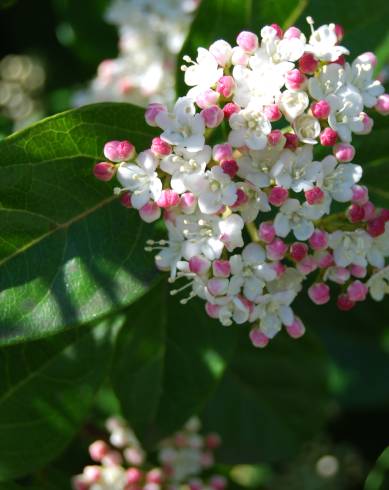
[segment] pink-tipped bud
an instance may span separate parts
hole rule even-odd
[[[254,347],[263,348],[267,346],[269,342],[269,338],[258,328],[255,328],[250,331],[249,337]]]
[[[202,275],[207,273],[209,271],[211,264],[209,260],[204,257],[200,256],[194,256],[190,258],[189,263],[189,270],[193,273],[198,275]]]
[[[192,214],[194,211],[197,205],[197,199],[195,195],[189,192],[187,192],[181,195],[180,208],[184,214]]]
[[[366,221],[370,221],[376,218],[376,210],[375,206],[371,201],[367,201],[363,206],[364,214],[364,220]]]
[[[215,128],[219,126],[222,122],[224,118],[224,111],[217,106],[215,105],[204,109],[200,113],[205,123],[208,128]]]
[[[341,285],[345,284],[350,278],[350,272],[347,268],[338,266],[330,268],[329,270],[328,279],[331,281]]]
[[[94,176],[99,180],[104,181],[106,182],[111,180],[115,174],[116,172],[116,166],[113,164],[109,162],[101,162],[94,165],[93,172]]]
[[[233,65],[236,65],[247,66],[248,63],[250,58],[250,54],[249,54],[239,46],[233,47],[231,60]]]
[[[231,268],[230,264],[228,260],[216,259],[218,260],[213,261],[212,266],[213,273],[215,277],[227,278],[229,277],[231,272]]]
[[[281,278],[284,273],[285,273],[286,269],[286,265],[284,264],[280,261],[275,261],[270,264],[271,268],[273,269],[276,274],[277,278]]]
[[[367,231],[371,237],[376,237],[380,236],[385,233],[385,220],[380,217],[378,217],[368,222],[367,229]]]
[[[124,192],[120,194],[120,199],[119,199],[122,206],[127,208],[130,209],[132,208],[131,195],[132,194],[128,192]]]
[[[345,56],[343,55],[339,56],[335,61],[330,63],[331,64],[337,64],[343,66],[345,65],[346,61]]]
[[[105,457],[109,450],[109,447],[106,442],[105,442],[101,440],[97,440],[89,446],[89,452],[90,456],[94,461],[99,462]]]
[[[276,235],[276,232],[272,222],[270,221],[266,221],[268,222],[263,222],[260,224],[258,232],[260,240],[261,240],[266,243],[269,244],[273,241]]]
[[[208,281],[207,286],[207,288],[210,294],[214,296],[218,296],[226,294],[228,287],[228,280],[224,278],[212,278]]]
[[[331,128],[327,127],[321,132],[320,137],[320,143],[324,146],[331,146],[335,145],[338,138],[338,135],[336,131]]]
[[[160,485],[163,481],[163,473],[161,469],[159,468],[154,468],[147,472],[146,477],[146,482],[148,483],[152,483]]]
[[[161,157],[167,156],[171,154],[172,150],[172,149],[171,145],[166,142],[159,137],[155,137],[152,141],[151,150],[156,156]]]
[[[269,203],[277,207],[278,207],[284,204],[288,198],[289,197],[289,193],[288,189],[278,186],[272,188],[268,196]]]
[[[357,204],[353,204],[346,210],[346,215],[348,219],[351,223],[356,223],[360,222],[364,220],[365,215],[363,207]]]
[[[233,209],[239,208],[241,206],[245,204],[249,201],[249,199],[247,195],[243,190],[243,189],[238,188],[236,192],[237,198],[235,202],[230,207]]]
[[[285,148],[292,150],[295,150],[298,146],[299,142],[298,137],[296,134],[292,133],[285,133],[284,135],[285,139],[286,137]]]
[[[219,434],[215,433],[209,433],[211,434],[207,434],[205,438],[205,444],[208,449],[217,449],[221,444],[221,438]]]
[[[126,483],[130,485],[134,485],[140,482],[143,476],[142,471],[137,468],[133,467],[126,470]]]
[[[352,161],[355,155],[355,149],[353,145],[346,143],[337,143],[333,148],[333,153],[336,158],[339,162],[346,163]]]
[[[363,278],[365,278],[367,274],[367,268],[359,265],[355,265],[355,264],[351,266],[350,267],[350,271],[352,276],[360,279]]]
[[[242,31],[237,37],[237,43],[239,47],[240,47],[246,52],[251,54],[252,53],[258,48],[258,36],[255,34],[251,32],[247,31]]]
[[[316,70],[319,64],[319,61],[315,59],[314,55],[311,53],[304,53],[302,57],[300,58],[299,63],[299,68],[302,73],[309,74],[313,74]]]
[[[160,196],[156,202],[157,205],[161,208],[167,209],[168,208],[176,206],[180,203],[180,198],[179,194],[171,189],[163,189]]]
[[[84,481],[83,475],[79,475],[77,476],[72,478],[71,483],[73,490],[89,490],[89,487],[90,485]]]
[[[308,252],[308,246],[304,243],[298,242],[294,242],[290,247],[290,253],[291,257],[294,261],[299,262],[305,258],[307,256]]]
[[[145,114],[145,119],[147,124],[153,127],[157,126],[156,119],[157,116],[162,112],[167,112],[167,108],[163,104],[157,103],[150,103],[146,109]]]
[[[318,187],[314,187],[310,189],[305,191],[305,197],[308,204],[311,205],[321,204],[324,201],[325,195],[324,191]]]
[[[302,89],[307,80],[305,76],[300,70],[296,69],[292,69],[286,73],[286,87],[291,90],[298,90]]]
[[[225,143],[223,144],[218,144],[214,146],[213,151],[213,159],[216,161],[220,162],[224,160],[228,160],[232,159],[233,150],[231,145],[229,143]]]
[[[83,471],[83,475],[84,479],[87,484],[92,485],[100,480],[101,476],[101,468],[98,466],[94,465],[90,465],[85,467]]]
[[[343,26],[339,24],[335,24],[335,33],[337,37],[338,42],[339,42],[343,39],[344,35],[344,30]]]
[[[339,310],[344,311],[348,311],[352,309],[355,305],[355,302],[354,302],[349,298],[347,294],[340,294],[337,299],[337,306]]]
[[[323,230],[318,229],[313,232],[313,233],[309,239],[309,243],[312,249],[315,250],[322,250],[327,248],[328,244],[328,233]]]
[[[366,52],[358,56],[358,58],[361,62],[365,63],[369,63],[373,68],[375,68],[377,64],[377,58],[375,54],[371,52]]]
[[[308,295],[309,297],[315,304],[320,305],[327,304],[330,299],[330,289],[328,285],[324,283],[314,283],[308,290]]]
[[[219,93],[211,89],[208,89],[203,92],[197,95],[196,98],[196,103],[201,109],[205,109],[215,105],[218,103],[220,97]]]
[[[297,263],[297,267],[298,271],[305,275],[307,275],[311,273],[316,270],[318,266],[317,262],[315,258],[311,256],[307,256],[299,262]]]
[[[290,40],[293,39],[300,39],[302,35],[302,34],[301,30],[294,26],[292,26],[285,31],[283,38],[286,39]]]
[[[351,301],[356,302],[360,302],[365,300],[368,292],[368,288],[365,284],[358,280],[353,282],[348,286],[347,291],[348,296]]]
[[[368,202],[369,198],[368,190],[366,186],[362,186],[357,184],[352,187],[352,202],[354,203],[362,206]]]
[[[374,124],[374,120],[365,113],[363,111],[360,115],[361,121],[363,124],[363,129],[359,131],[355,131],[356,134],[365,135],[370,134],[373,128]]]
[[[209,49],[210,52],[214,57],[219,65],[223,67],[229,64],[231,59],[232,51],[230,44],[223,40],[218,40],[211,45]]]
[[[381,218],[385,221],[385,223],[389,221],[389,209],[382,208],[384,209],[381,209],[379,216]]]
[[[224,115],[226,119],[229,119],[231,116],[233,114],[240,111],[240,107],[236,104],[232,102],[228,103],[223,107],[223,109]]]
[[[275,238],[271,243],[266,246],[267,257],[271,260],[282,260],[287,252],[288,248],[288,246],[283,240],[279,238]]]
[[[282,114],[277,104],[272,104],[264,107],[264,114],[269,121],[272,122],[278,121],[282,116]]]
[[[385,116],[389,114],[389,94],[383,94],[378,97],[377,102],[375,106],[375,108],[380,114]]]
[[[233,77],[231,76],[222,76],[217,83],[216,91],[221,95],[226,98],[228,98],[232,95],[235,88],[235,82]]]
[[[220,305],[216,305],[208,302],[205,305],[205,310],[208,316],[211,318],[217,319],[218,318],[221,306]]]
[[[146,223],[150,223],[155,221],[159,219],[161,215],[161,210],[159,206],[154,202],[149,202],[139,210],[139,214],[142,220],[146,222]]]
[[[305,332],[305,327],[300,318],[296,316],[292,324],[288,326],[286,326],[286,330],[290,337],[297,339],[303,336]]]
[[[233,179],[236,175],[239,169],[239,167],[236,161],[234,160],[223,160],[220,165],[223,170],[224,173],[228,175]]]
[[[268,142],[271,146],[275,146],[279,144],[282,141],[286,142],[285,141],[285,139],[281,131],[279,130],[272,130],[267,137],[268,141]]]
[[[104,149],[104,155],[107,159],[117,163],[130,160],[134,157],[135,153],[135,148],[133,144],[126,140],[119,141],[113,140],[115,141],[110,141],[105,144]]]
[[[318,118],[319,119],[327,119],[330,113],[331,107],[330,109],[330,104],[325,100],[320,100],[317,102],[312,103],[311,107],[311,111],[314,117]]]
[[[122,456],[120,452],[115,450],[110,450],[104,457],[102,461],[103,465],[108,466],[116,466],[121,464],[123,460]]]
[[[277,37],[281,39],[284,36],[282,28],[278,25],[279,24],[274,23],[270,25],[276,32],[277,33]]]
[[[213,475],[209,483],[211,488],[214,490],[223,490],[225,489],[227,485],[227,481],[226,478],[220,475],[215,475],[214,477]]]
[[[331,253],[327,251],[320,251],[317,253],[315,253],[315,258],[319,268],[326,269],[334,264],[334,259],[332,253]]]

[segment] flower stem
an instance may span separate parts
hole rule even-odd
[[[246,225],[245,226],[253,242],[257,243],[260,241],[259,238],[257,228],[254,222],[249,222],[251,223],[246,223]]]

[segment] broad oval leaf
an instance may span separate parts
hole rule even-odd
[[[150,225],[142,224],[136,213],[123,208],[112,194],[112,185],[96,181],[92,174],[93,163],[103,158],[102,147],[108,139],[130,139],[140,151],[149,146],[155,132],[144,123],[143,110],[127,104],[103,103],[69,111],[47,119],[0,142],[2,177],[0,181],[0,345],[41,337],[91,320],[132,302],[149,289],[156,275],[152,257],[144,252],[144,244],[151,231]]]

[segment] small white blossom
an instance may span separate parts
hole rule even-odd
[[[366,60],[367,59],[363,55],[356,58],[353,62],[350,68],[349,64],[346,65],[346,77],[348,82],[356,87],[360,92],[365,106],[369,108],[373,107],[376,104],[378,96],[384,93],[384,88],[378,80],[373,80],[374,68],[373,64]]]
[[[271,125],[258,106],[249,104],[249,106],[237,113],[232,114],[229,121],[232,130],[229,135],[229,143],[235,147],[241,147],[245,145],[254,150],[261,150],[265,148],[267,144],[267,136],[271,130]]]
[[[302,114],[294,120],[293,128],[300,141],[312,145],[317,144],[317,139],[319,136],[321,131],[321,127],[319,121],[314,117],[308,114]]]
[[[212,214],[217,212],[224,206],[231,206],[237,201],[237,184],[231,181],[230,176],[226,174],[220,166],[215,166],[204,175],[199,185],[198,206],[199,204],[200,211],[206,214]]]
[[[337,45],[338,40],[335,29],[335,24],[330,24],[328,25],[323,25],[313,32],[309,40],[309,44],[306,45],[305,50],[313,54],[319,60],[327,62],[335,62],[340,56],[349,54],[349,51],[345,47]]]
[[[379,268],[383,268],[385,265],[385,258],[389,256],[389,221],[385,225],[385,232],[381,235],[373,239],[370,247],[367,254],[367,258],[369,263],[373,266]]]
[[[305,202],[302,206],[297,199],[288,199],[280,208],[279,212],[274,219],[274,225],[277,235],[281,237],[286,237],[292,230],[297,240],[303,241],[309,239],[314,230],[313,220],[318,219],[317,211],[313,206],[309,206]]]
[[[207,50],[203,48],[198,48],[198,55],[195,63],[188,57],[184,57],[184,60],[192,63],[189,67],[185,67],[185,83],[189,86],[194,88],[189,91],[188,96],[193,97],[202,91],[214,86],[219,79],[223,76],[223,69],[219,67],[215,57]]]
[[[332,63],[334,64],[324,65],[317,74],[309,79],[308,84],[309,93],[315,100],[325,100],[329,95],[337,93],[345,84],[346,76],[344,68],[340,64]]]
[[[333,250],[334,259],[336,264],[341,267],[346,267],[352,264],[355,265],[359,265],[365,267],[367,264],[366,256],[372,243],[372,237],[364,230],[358,229],[351,232],[346,232],[339,230],[331,234],[329,238],[329,245]]]
[[[351,200],[352,196],[352,188],[360,179],[362,175],[362,168],[358,165],[350,163],[339,164],[335,157],[331,155],[329,155],[322,160],[319,174],[317,177],[317,184],[322,190],[327,191],[330,196],[335,200],[341,202],[347,202]]]
[[[304,91],[297,91],[285,90],[279,99],[279,107],[285,116],[288,121],[292,122],[306,110],[309,104],[309,99],[307,93]]]
[[[382,301],[385,295],[389,294],[389,267],[385,267],[385,268],[377,272],[371,276],[367,283],[371,297],[376,301]]]

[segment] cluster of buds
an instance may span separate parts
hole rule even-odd
[[[147,458],[133,432],[121,419],[112,418],[107,421],[107,428],[110,433],[109,443],[102,440],[98,440],[92,443],[89,448],[90,457],[96,464],[84,467],[83,473],[74,477],[72,483],[74,490],[178,490],[184,487],[194,490],[225,490],[227,482],[223,476],[214,474],[205,478],[201,475],[206,469],[208,475],[214,465],[214,451],[220,444],[220,437],[213,433],[203,436],[199,433],[201,426],[197,418],[190,419],[185,425],[182,430],[160,443],[157,454],[159,466],[153,465]]]
[[[154,138],[150,148],[136,155],[134,146],[126,141],[111,141],[103,148],[107,161],[95,165],[95,177],[109,181],[115,174],[122,187],[115,189],[123,205],[136,210],[144,221],[153,222],[162,216],[168,232],[168,240],[148,241],[146,250],[157,250],[155,261],[160,270],[170,272],[169,282],[184,281],[184,285],[171,291],[172,296],[188,290],[188,296],[180,300],[183,305],[196,296],[204,300],[206,313],[225,325],[251,323],[250,339],[255,346],[264,347],[283,327],[292,338],[302,337],[305,326],[290,306],[309,276],[308,296],[317,305],[325,304],[334,296],[341,310],[349,310],[369,294],[378,301],[389,291],[389,269],[384,266],[389,253],[389,210],[376,208],[369,198],[368,189],[359,183],[363,173],[362,166],[354,162],[356,152],[351,140],[354,134],[363,135],[372,131],[373,119],[363,110],[372,108],[384,115],[389,114],[389,96],[373,75],[376,59],[373,53],[364,53],[350,63],[346,59],[349,51],[340,44],[344,32],[339,25],[331,24],[314,29],[312,18],[307,18],[312,33],[308,39],[296,26],[284,31],[276,24],[262,28],[260,38],[253,32],[241,32],[234,47],[220,39],[207,49],[199,48],[196,61],[183,57],[191,65],[183,67],[186,83],[190,88],[186,96],[179,98],[171,111],[161,104],[150,104],[145,113],[146,123],[162,129],[159,137]],[[328,155],[318,161],[314,157],[314,148],[327,149]],[[219,143],[211,147],[208,143],[211,133],[213,141],[219,136]],[[333,213],[332,208],[344,204],[344,211]]]
[[[88,89],[77,93],[73,102],[77,106],[88,103],[106,101],[129,102],[146,107],[150,101],[168,103],[174,100],[174,91],[177,54],[181,49],[190,26],[193,12],[197,9],[200,0],[161,0],[157,2],[153,0],[114,0],[108,9],[105,16],[106,20],[117,27],[119,36],[119,53],[117,58],[104,60],[100,63],[96,77],[91,83]]]

